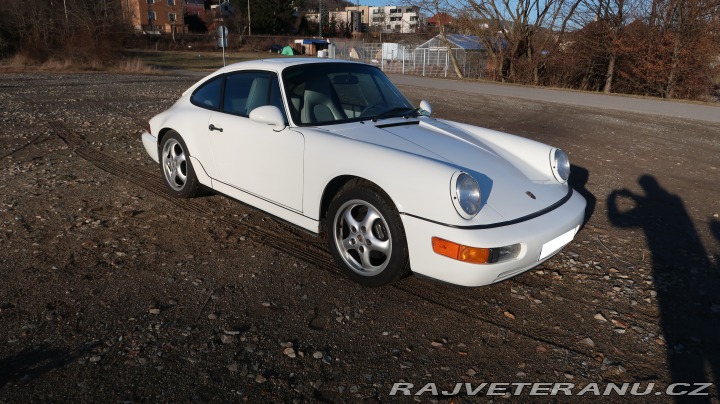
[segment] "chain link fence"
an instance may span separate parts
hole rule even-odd
[[[369,43],[358,41],[334,41],[335,49],[335,58],[360,61],[378,66],[386,73],[412,74],[435,77],[457,77],[447,48],[421,48],[419,44],[377,43]],[[484,52],[467,50],[460,48],[454,48],[450,51],[455,56],[460,70],[465,77],[474,78],[484,78],[487,64],[487,59]]]

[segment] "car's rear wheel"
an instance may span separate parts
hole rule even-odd
[[[188,198],[200,195],[202,191],[202,186],[199,182],[195,174],[190,158],[187,147],[182,138],[177,132],[171,131],[165,135],[159,148],[161,169],[166,187],[174,196]]]
[[[345,274],[355,281],[365,286],[382,286],[402,277],[409,272],[408,250],[403,227],[397,210],[384,193],[375,187],[357,186],[344,188],[330,204],[327,217],[327,240],[333,256]]]

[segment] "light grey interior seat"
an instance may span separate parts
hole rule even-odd
[[[253,81],[249,90],[246,108],[246,115],[249,115],[252,110],[261,106],[267,105],[270,83],[270,79],[267,77],[256,77]]]
[[[333,92],[334,91],[328,78],[324,76],[310,77],[305,84],[303,109],[301,111],[301,121],[305,123],[330,122],[328,121],[347,119],[347,118],[337,102]]]

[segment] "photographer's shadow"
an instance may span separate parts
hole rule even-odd
[[[583,228],[587,224],[595,210],[596,204],[596,197],[587,188],[587,184],[590,176],[589,171],[585,168],[580,166],[572,165],[571,168],[571,175],[568,181],[568,184],[585,198],[586,202],[586,207],[583,224]]]
[[[660,323],[666,346],[667,361],[672,383],[710,383],[720,375],[720,323],[712,310],[717,303],[720,291],[719,268],[713,268],[692,221],[681,198],[664,190],[653,176],[645,175],[637,180],[644,192],[644,196],[625,189],[613,191],[609,196],[607,202],[609,220],[614,226],[626,228],[638,228],[643,230],[652,256],[652,274],[660,315]],[[712,224],[715,236],[720,240],[720,224]],[[634,207],[621,211],[618,206],[622,201]],[[702,401],[709,402],[710,396],[696,397]]]

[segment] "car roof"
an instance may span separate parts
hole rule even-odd
[[[288,67],[305,64],[332,63],[339,63],[360,64],[362,63],[338,59],[299,57],[288,57],[284,58],[273,58],[245,61],[231,64],[220,69],[212,75],[221,74],[238,70],[251,69],[257,69],[281,71]]]
[[[299,57],[280,57],[276,58],[262,59],[245,61],[231,64],[219,69],[198,81],[192,86],[183,92],[184,95],[190,92],[212,78],[216,76],[241,70],[263,70],[274,71],[279,73],[288,67],[306,64],[342,63],[347,64],[365,64],[361,62],[350,61],[338,59]]]

